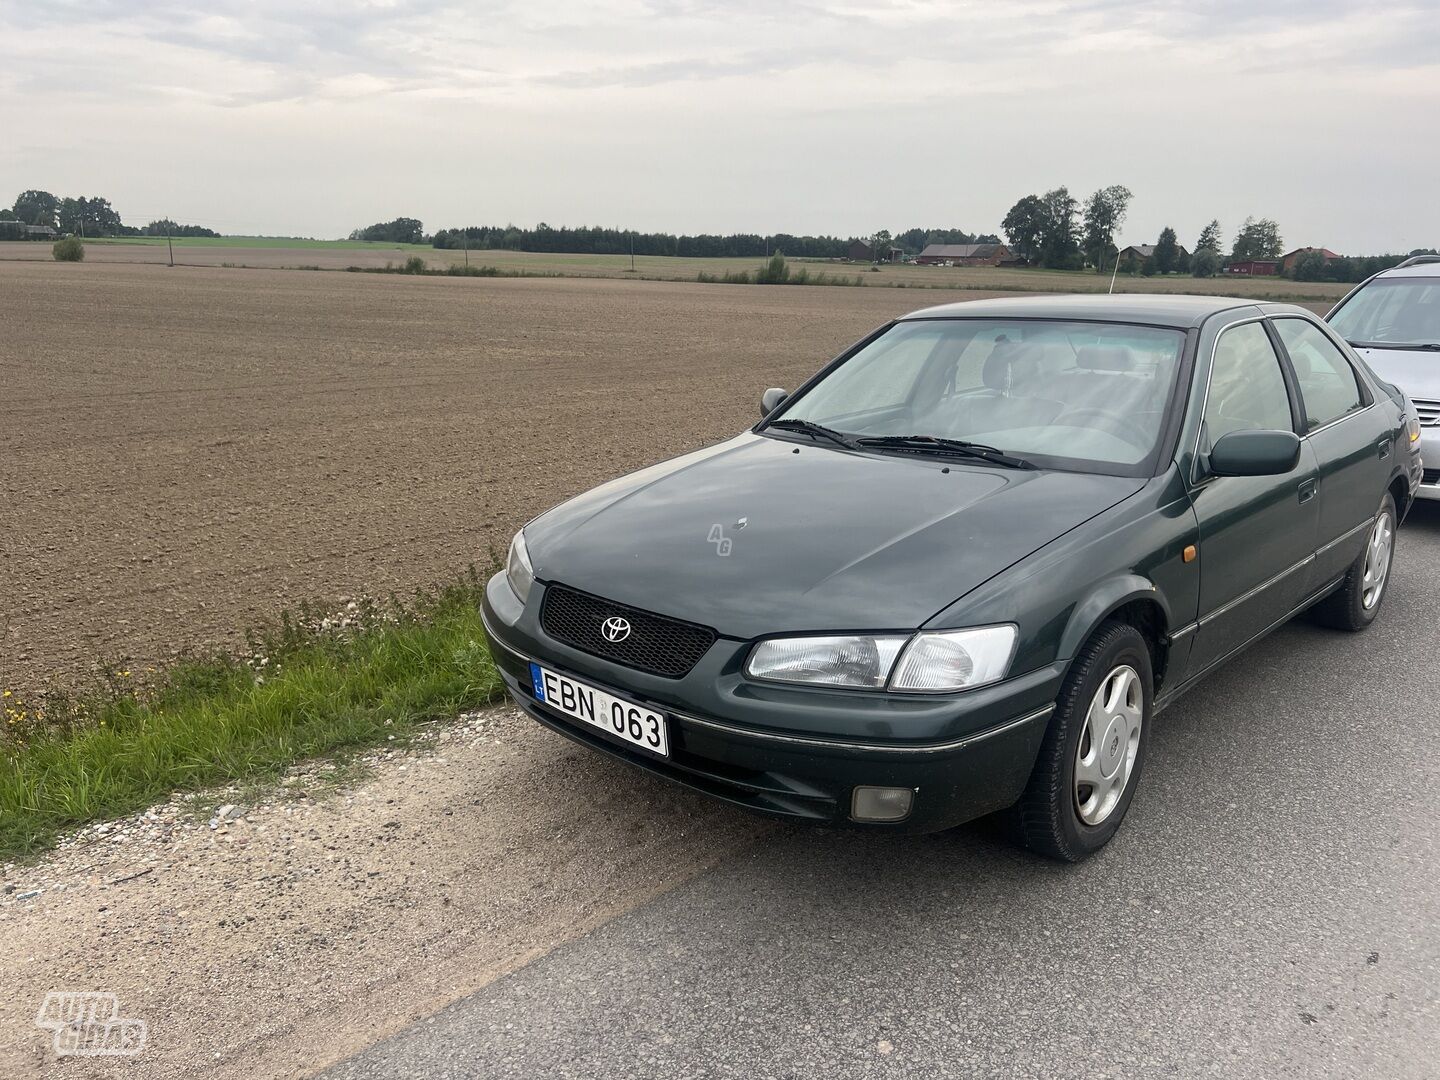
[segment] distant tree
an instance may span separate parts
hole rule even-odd
[[[1283,244],[1277,223],[1270,219],[1256,219],[1247,217],[1236,236],[1232,249],[1231,258],[1238,260],[1278,258],[1283,250]]]
[[[868,241],[871,248],[873,261],[879,262],[886,260],[888,250],[892,245],[891,233],[887,230],[882,229],[873,234]]]
[[[932,229],[910,228],[894,237],[893,243],[908,253],[917,254],[930,244],[949,244],[1000,243],[1000,238],[993,234],[975,234],[959,229]]]
[[[1152,256],[1154,264],[1154,271],[1161,274],[1173,272],[1179,268],[1180,252],[1176,233],[1173,228],[1166,226],[1161,231]]]
[[[1077,223],[1078,203],[1070,195],[1067,188],[1062,186],[1045,193],[1040,199],[1040,261],[1043,266],[1060,269],[1078,269],[1083,259],[1079,244]]]
[[[1190,269],[1193,276],[1199,278],[1206,278],[1215,276],[1220,270],[1222,261],[1220,255],[1215,251],[1209,248],[1205,248],[1196,251],[1191,260]]]
[[[13,222],[19,220],[13,211],[7,208],[0,208],[0,221],[11,221]]]
[[[394,243],[420,243],[424,241],[423,224],[419,219],[400,217],[389,222],[379,223],[352,231],[349,239],[366,241]],[[539,228],[549,228],[543,225]]]
[[[48,191],[28,190],[17,196],[14,206],[14,212],[18,220],[34,225],[56,226],[60,200]]]
[[[1219,255],[1222,249],[1222,238],[1221,227],[1218,219],[1212,219],[1212,221],[1204,227],[1195,246],[1195,252],[1208,251]]]
[[[153,236],[192,237],[203,237],[216,238],[222,234],[206,227],[195,225],[182,225],[170,219],[160,219],[149,223],[140,231],[142,235]]]
[[[1297,258],[1293,270],[1293,278],[1297,281],[1317,281],[1324,280],[1327,276],[1328,265],[1325,257],[1315,250],[1304,253]]]
[[[1095,191],[1084,204],[1084,231],[1083,248],[1088,263],[1098,269],[1111,264],[1114,254],[1114,234],[1125,218],[1133,194],[1122,185],[1112,185]]]
[[[1028,263],[1039,261],[1043,230],[1043,205],[1039,197],[1032,194],[1019,199],[1007,213],[1002,222],[1002,229],[1008,240],[1010,249],[1020,258]]]
[[[127,231],[120,216],[105,197],[67,197],[60,201],[57,213],[59,230],[86,237],[111,236],[120,235]]]

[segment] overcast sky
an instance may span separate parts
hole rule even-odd
[[[1018,196],[1064,184],[1077,196],[1120,182],[1136,194],[1121,241],[1147,242],[1169,223],[1188,247],[1209,218],[1219,217],[1228,240],[1246,214],[1276,218],[1288,247],[1314,243],[1352,254],[1440,245],[1440,28],[1436,0],[1369,5],[1333,0],[1220,0],[1216,2],[933,2],[929,0],[610,0],[450,3],[417,0],[173,3],[121,0],[57,3],[0,1],[0,201],[25,188],[108,196],[129,224],[164,215],[230,232],[340,237],[359,225],[408,214],[435,228],[461,224],[604,224],[660,231],[866,233],[920,226],[992,231]]]

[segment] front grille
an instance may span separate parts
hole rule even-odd
[[[1421,482],[1425,485],[1440,485],[1440,469],[1424,469]]]
[[[1420,422],[1424,426],[1440,426],[1440,401],[1424,399],[1411,399],[1419,415]]]
[[[583,651],[643,671],[670,678],[679,678],[688,673],[715,641],[717,635],[711,629],[596,597],[561,585],[546,587],[540,615],[541,626],[550,637]],[[608,641],[602,632],[606,619],[620,618],[629,622],[631,632],[620,641]]]

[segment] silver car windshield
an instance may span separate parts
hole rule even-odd
[[[1043,466],[1105,472],[1128,472],[1150,458],[1160,437],[1184,345],[1181,331],[1128,324],[1028,319],[939,319],[901,321],[769,418],[807,420],[857,438],[915,435],[985,444]]]
[[[1376,278],[1352,296],[1328,318],[1334,329],[1352,343],[1397,347],[1408,345],[1432,346],[1440,343],[1440,278],[1424,277]]]

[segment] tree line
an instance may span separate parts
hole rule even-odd
[[[97,196],[59,197],[47,191],[31,189],[19,194],[10,210],[0,208],[0,221],[48,227],[62,233],[85,237],[108,237],[154,235],[219,237],[219,233],[204,227],[180,225],[167,219],[151,222],[143,227],[126,226],[107,198]]]
[[[542,223],[531,229],[508,226],[472,226],[437,230],[432,239],[433,247],[445,249],[490,248],[542,253],[593,254],[630,254],[696,258],[767,257],[778,251],[795,258],[843,258],[849,255],[851,245],[859,238],[875,251],[892,245],[916,255],[929,243],[998,242],[998,237],[972,233],[959,229],[934,229],[912,228],[894,235],[885,229],[865,238],[826,235],[764,234],[680,234],[632,231],[606,227],[555,227]]]
[[[1148,275],[1176,273],[1204,277],[1217,275],[1228,261],[1278,260],[1285,251],[1279,225],[1272,219],[1247,217],[1238,229],[1225,256],[1221,223],[1215,218],[1203,228],[1191,251],[1184,250],[1173,227],[1163,227],[1148,257],[1122,259],[1113,237],[1126,216],[1133,193],[1120,184],[1097,189],[1082,205],[1064,186],[1020,198],[1008,211],[1001,225],[1013,253],[1027,264],[1056,269],[1077,270],[1090,268],[1103,273],[1118,270]],[[1317,251],[1300,255],[1290,273],[1296,280],[1356,282],[1404,260],[1408,255],[1326,258]],[[1416,248],[1409,255],[1433,253],[1433,249]]]

